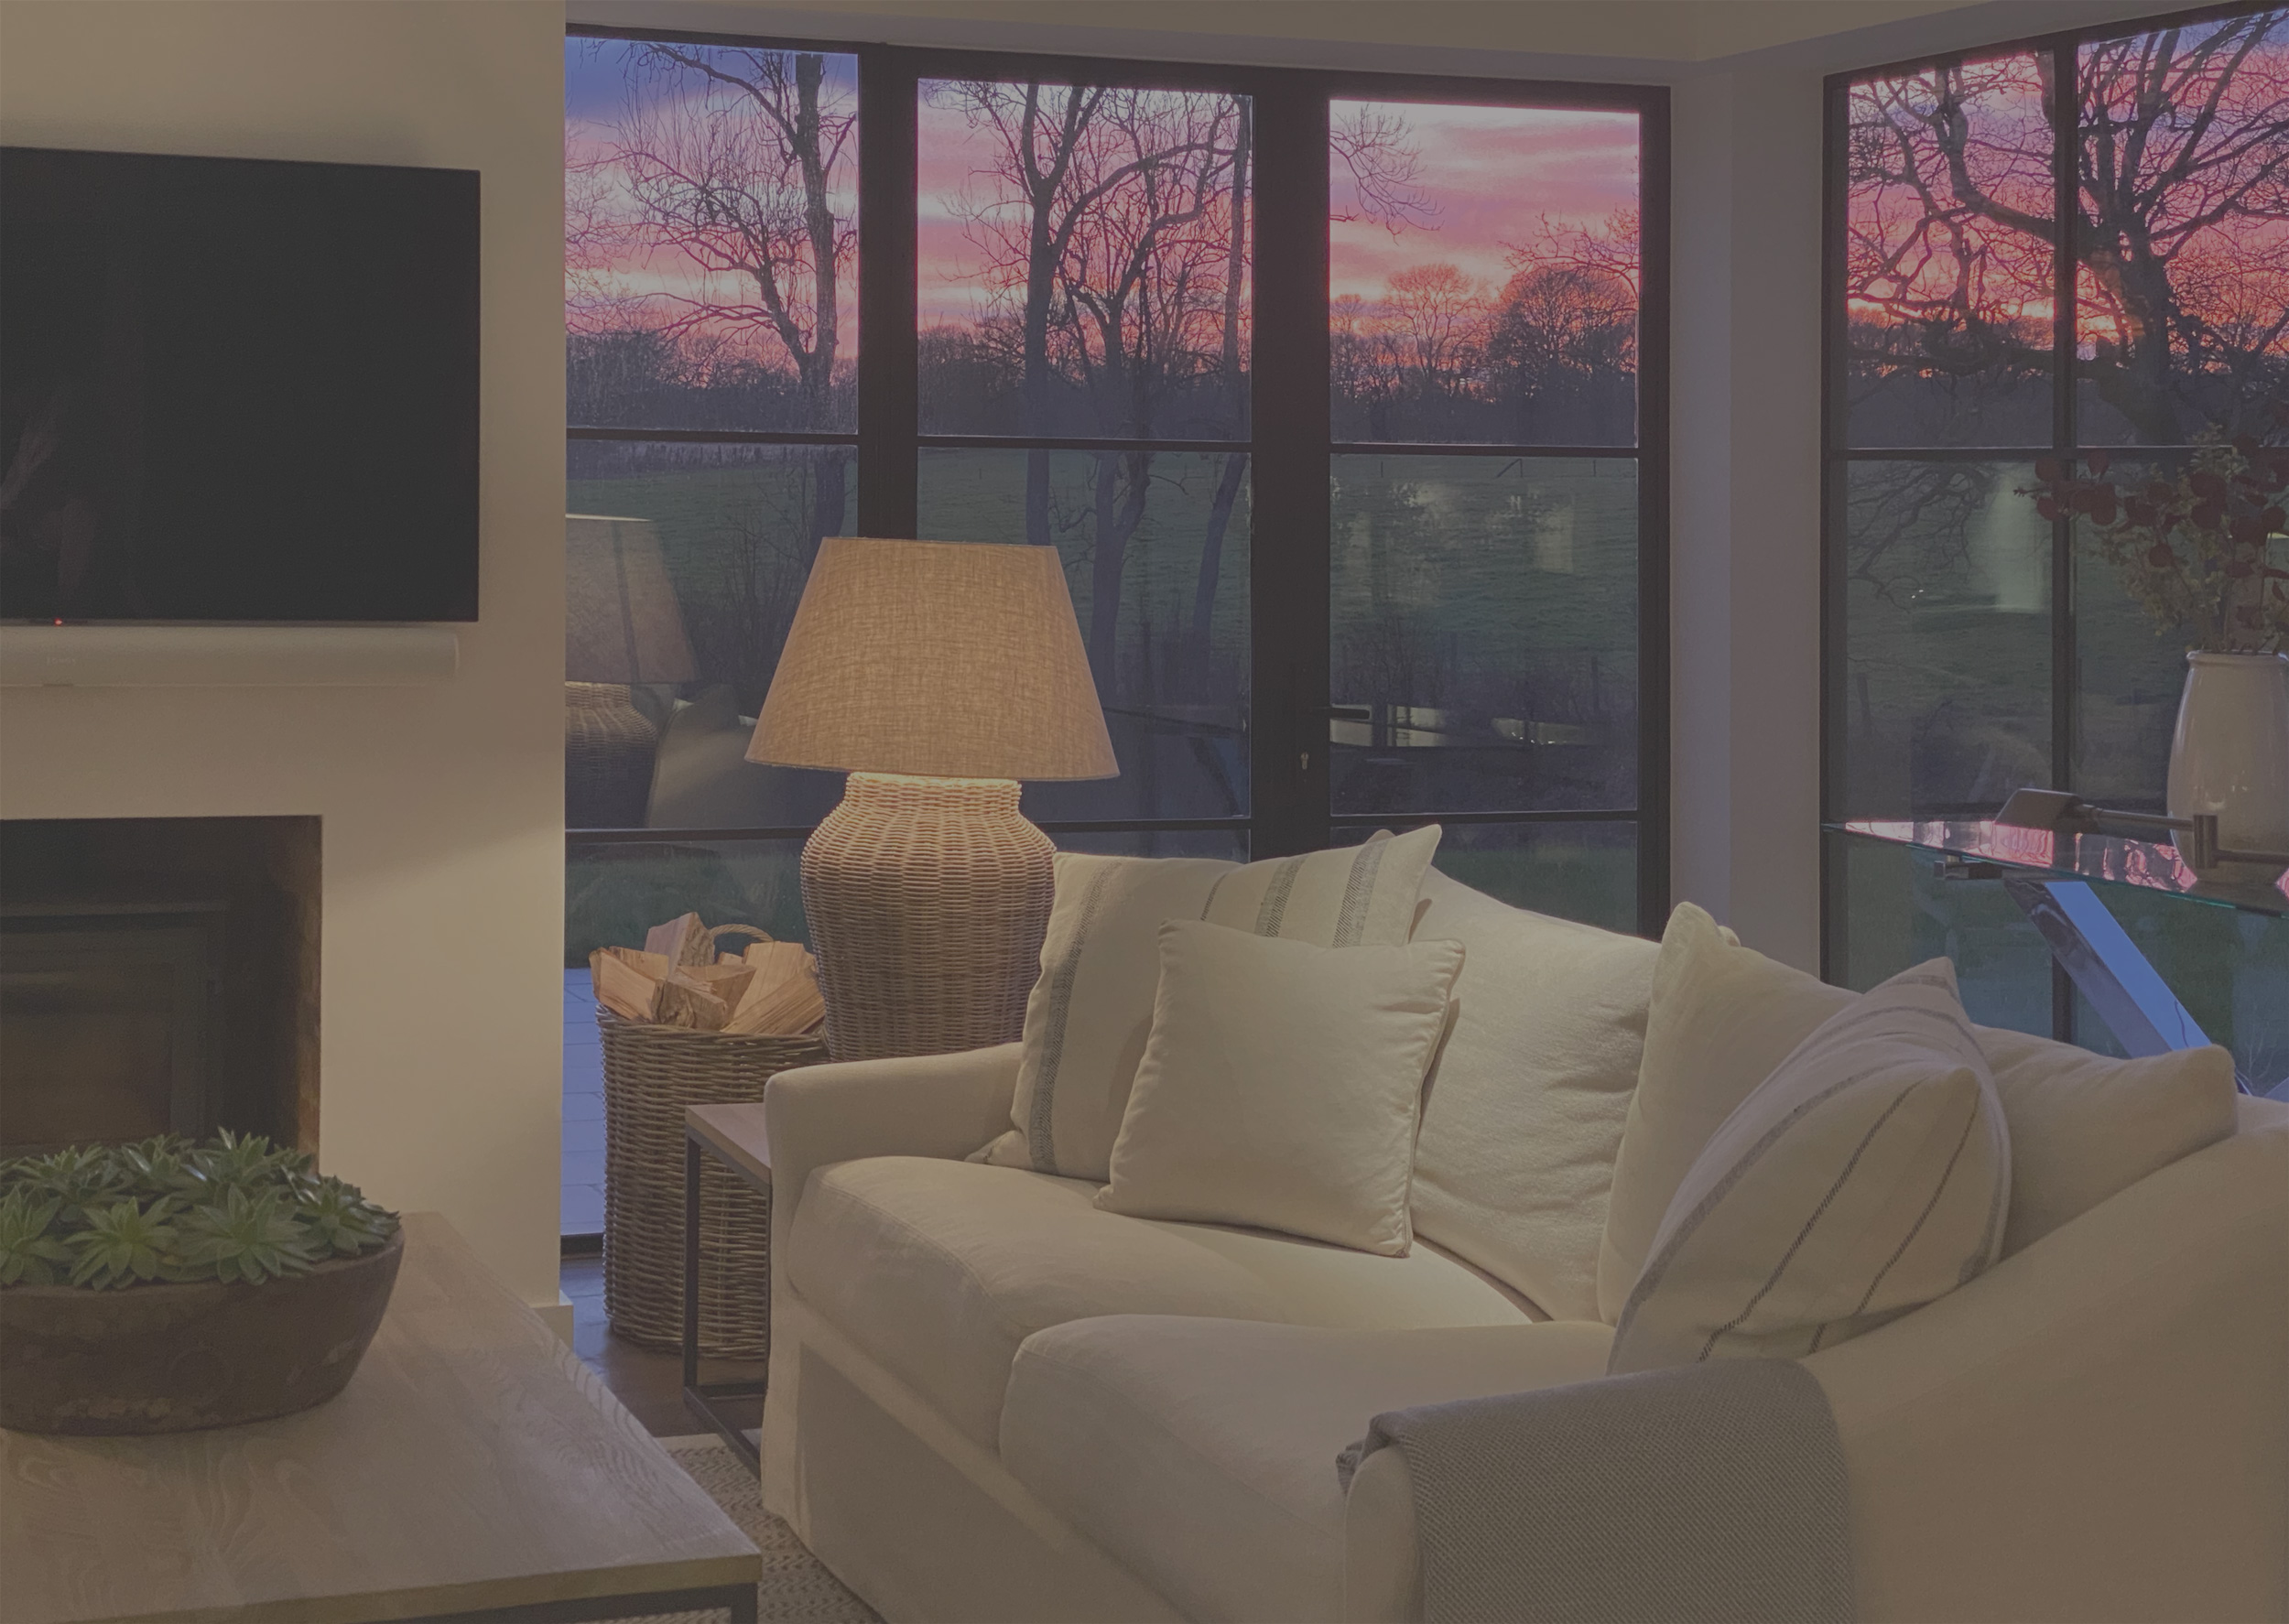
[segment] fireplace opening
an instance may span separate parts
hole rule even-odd
[[[200,1138],[223,1127],[315,1151],[318,1138],[320,820],[314,817],[0,820],[0,1157],[75,1143],[127,1142],[170,1131]]]

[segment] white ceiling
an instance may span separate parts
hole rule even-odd
[[[2164,10],[2172,0],[568,0],[568,18],[576,23],[946,47],[1324,67],[1664,81],[1689,78],[1727,64],[1756,62],[1827,71]]]

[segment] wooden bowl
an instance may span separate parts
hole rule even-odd
[[[0,1289],[0,1428],[42,1434],[138,1435],[197,1430],[276,1417],[323,1402],[345,1387],[382,1321],[404,1251],[401,1233],[374,1251],[320,1262],[307,1274],[270,1279],[258,1285],[215,1282],[144,1285],[114,1290],[19,1285]]]

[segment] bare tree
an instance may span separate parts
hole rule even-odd
[[[986,82],[947,85],[938,92],[989,140],[989,159],[955,207],[1017,319],[1023,428],[1030,438],[1055,435],[1060,399],[1074,391],[1091,403],[1100,431],[1126,438],[1151,435],[1169,394],[1222,372],[1229,398],[1239,370],[1235,278],[1244,268],[1244,104],[1236,98],[1123,89]],[[1089,649],[1101,692],[1116,692],[1120,609],[1128,544],[1142,521],[1153,474],[1150,452],[1110,451],[1093,454]],[[1044,545],[1053,536],[1048,451],[1028,453],[1025,511],[1028,540]]]
[[[678,340],[736,333],[768,338],[767,354],[784,357],[796,374],[805,426],[827,427],[838,420],[847,370],[841,358],[841,277],[856,252],[856,223],[846,200],[835,196],[840,167],[856,136],[856,103],[829,87],[821,54],[643,41],[628,60],[626,101],[613,126],[609,160],[623,178],[634,207],[634,227],[646,246],[681,255],[703,274],[691,291],[657,294],[670,313],[656,330]],[[841,529],[845,502],[841,457],[816,459],[810,537]]]
[[[1936,379],[2046,373],[2050,363],[2051,269],[2059,227],[2052,207],[2045,109],[2063,92],[2077,103],[2083,371],[2143,442],[2182,443],[2202,426],[2187,411],[2229,433],[2267,422],[2259,408],[2289,374],[2289,22],[2277,9],[2087,45],[2074,92],[2052,83],[2048,54],[1943,66],[1855,89],[1849,159],[1854,201],[1847,253],[1854,360],[1880,374],[1903,369]]]
[[[1368,220],[1383,225],[1394,238],[1409,228],[1437,229],[1437,201],[1417,182],[1421,157],[1403,112],[1396,107],[1369,103],[1350,103],[1330,124],[1330,146],[1335,157],[1343,162],[1353,180],[1353,206],[1331,213],[1333,221]]]
[[[2079,256],[2087,273],[2085,327],[2098,392],[2148,444],[2190,438],[2181,409],[2184,373],[2211,374],[2227,385],[2201,404],[2213,425],[2228,433],[2272,427],[2261,408],[2289,393],[2289,14],[2277,10],[2097,43],[2082,57]]]
[[[1607,407],[1625,412],[1633,403],[1640,297],[1637,210],[1616,210],[1599,228],[1553,223],[1546,215],[1532,239],[1504,245],[1513,274],[1497,298],[1488,322],[1485,342],[1489,390],[1529,414],[1591,413],[1588,434],[1624,432],[1627,423],[1596,420]]]
[[[1428,406],[1457,398],[1470,390],[1482,352],[1482,329],[1489,304],[1484,289],[1451,263],[1431,263],[1405,268],[1388,278],[1386,300],[1391,315],[1384,328],[1387,353],[1405,388]]]

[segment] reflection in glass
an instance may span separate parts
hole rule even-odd
[[[2052,959],[2041,936],[1996,880],[1940,879],[1927,855],[1891,842],[1826,830],[1821,837],[1827,862],[1828,980],[1861,992],[1915,965],[1944,955],[1956,965],[1965,1010],[1980,1024],[2049,1036],[2052,1030]]]
[[[1633,445],[1639,281],[1639,118],[1633,112],[1335,101],[1330,107],[1330,330],[1334,438],[1340,441]]]
[[[2075,599],[2077,673],[2075,788],[2097,804],[2130,809],[2162,810],[2169,753],[2190,635],[2160,633],[2150,612],[2126,590],[2123,571],[2099,555],[2093,544],[2091,519],[2076,515]],[[2158,473],[2174,479],[2181,463],[2170,462],[2114,462],[2108,475],[2125,489],[2135,490]]]
[[[1340,813],[1624,808],[1634,805],[1637,738],[1637,516],[1635,465],[1629,460],[1398,455],[1338,457],[1332,471],[1331,698],[1354,713],[1331,721],[1333,808]]]
[[[1027,785],[1024,808],[1036,820],[1220,817],[1248,811],[1249,553],[1251,506],[1246,453],[963,450],[928,449],[920,452],[918,529],[930,539],[1010,543],[1025,538],[1027,503],[1038,488],[1048,533],[1059,549],[1122,774],[1108,781]]]
[[[1847,817],[1968,810],[1991,814],[2014,788],[2050,784],[2050,525],[2034,509],[2033,469],[2023,465],[1885,461],[1855,463],[1849,471],[1844,558],[1846,774],[1839,813]]]
[[[711,926],[737,922],[754,926],[783,940],[808,940],[799,893],[800,839],[748,841],[571,844],[567,850],[565,965],[585,969],[590,953],[599,947],[641,945],[649,927],[694,910]]]
[[[707,45],[682,41],[570,38],[566,57],[568,418],[573,425],[759,430],[848,430],[855,426],[858,146],[855,56]]]
[[[700,675],[699,681],[672,687],[641,684],[633,696],[659,733],[644,828],[799,827],[822,817],[840,796],[841,775],[749,764],[743,753],[821,535],[849,532],[855,484],[850,449],[574,440],[569,444],[568,511],[653,521]]]
[[[2045,114],[2042,59],[2029,53],[1939,66],[1856,83],[1850,90],[1845,259],[1849,443],[1857,446],[2032,445],[2051,442],[2054,333],[2052,135]]]
[[[2207,431],[2289,438],[2289,216],[2282,206],[2284,151],[2289,150],[2289,10],[2277,8],[2083,45],[2079,53],[2081,141],[2077,360],[2081,441],[2086,444],[2180,444]]]
[[[1629,934],[1639,930],[1636,885],[1637,827],[1633,821],[1447,824],[1444,828],[1434,866],[1449,877],[1512,905]],[[1337,827],[1333,839],[1337,845],[1357,844],[1379,825],[1357,824]],[[1419,820],[1394,824],[1394,831],[1417,826]]]
[[[2092,888],[2123,927],[2133,944],[2199,1024],[2205,1036],[2232,1053],[2238,1070],[2257,1093],[2289,1099],[2289,999],[2281,995],[2289,983],[2289,919],[2193,904],[2118,885],[2099,884]],[[2121,1045],[2094,1009],[2077,992],[2073,1018],[2074,1042],[2103,1053],[2121,1056]]]
[[[1247,433],[1249,204],[1253,139],[1249,99],[1219,92],[1000,81],[924,81],[917,114],[921,427],[929,433],[1115,438],[1244,438]],[[1027,509],[1031,541],[1048,541],[1037,493]]]

